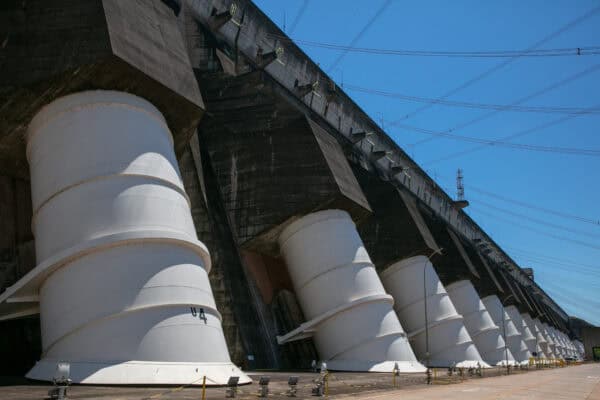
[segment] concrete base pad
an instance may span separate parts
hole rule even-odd
[[[397,363],[400,372],[405,373],[421,373],[426,371],[426,368],[418,362],[406,361],[395,361],[373,362],[369,362],[349,360],[331,360],[326,362],[328,369],[336,371],[376,372],[381,372],[392,373]]]
[[[204,375],[207,385],[225,385],[231,376],[239,376],[239,384],[252,383],[251,379],[237,367],[231,363],[186,363],[130,361],[118,363],[70,362],[70,377],[73,383],[87,384],[134,385],[202,385]],[[30,379],[45,381],[52,381],[56,370],[58,360],[41,360],[29,371],[26,377]]]

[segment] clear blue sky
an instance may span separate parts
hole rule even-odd
[[[376,121],[382,121],[388,134],[442,185],[451,196],[455,196],[454,178],[458,167],[464,170],[465,195],[472,205],[466,210],[522,267],[534,267],[536,281],[569,313],[600,326],[600,226],[531,209],[476,191],[480,189],[515,200],[597,221],[600,217],[600,157],[527,151],[487,146],[483,149],[454,158],[438,160],[454,153],[473,147],[472,143],[442,138],[414,145],[431,136],[394,127],[389,124],[416,110],[421,104],[345,89]],[[360,47],[408,50],[451,51],[521,50],[528,48],[595,7],[600,6],[600,2],[583,0],[482,2],[478,1],[393,1],[354,45]],[[437,98],[505,60],[501,58],[468,58],[416,57],[364,54],[348,52],[330,75],[339,83],[427,98]],[[365,1],[255,0],[259,7],[279,26],[295,39],[347,46],[384,4],[384,0]],[[520,57],[474,84],[450,96],[450,100],[476,103],[509,104],[600,63],[600,55],[573,57]],[[599,114],[571,118],[564,122],[514,139],[515,143],[600,150]],[[523,106],[564,107],[600,107],[600,68],[581,77],[519,104]],[[454,134],[487,139],[498,139],[556,119],[563,115],[501,111],[463,128],[454,129]],[[430,130],[444,131],[489,113],[485,110],[437,105],[403,120],[403,124]],[[600,46],[600,11],[592,16],[541,45],[540,49]],[[328,71],[341,51],[300,45],[310,57]]]

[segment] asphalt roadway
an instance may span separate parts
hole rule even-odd
[[[586,364],[575,366],[513,373],[507,377],[502,370],[486,371],[484,378],[474,377],[446,376],[445,370],[439,370],[436,376],[435,384],[426,386],[423,374],[407,374],[396,378],[395,385],[390,374],[340,373],[332,373],[328,385],[329,397],[337,399],[374,399],[381,400],[442,399],[446,400],[539,399],[565,399],[600,400],[600,364]],[[75,400],[179,400],[188,399],[201,400],[202,389],[198,387],[122,387],[100,386],[74,386],[69,389],[68,398]],[[269,399],[287,399],[287,379],[291,374],[299,377],[297,399],[316,399],[311,394],[311,390],[314,385],[313,380],[319,375],[311,373],[250,372],[255,382],[250,385],[241,386],[236,397],[240,399],[257,399],[259,387],[258,379],[262,374],[271,376]],[[37,385],[24,381],[0,380],[0,400],[39,400],[47,398],[48,385]],[[225,388],[207,388],[206,393],[206,400],[225,399]]]

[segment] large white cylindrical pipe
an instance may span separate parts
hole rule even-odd
[[[518,342],[514,336],[511,343],[509,340],[511,350],[516,360],[522,363],[527,363],[532,356],[532,354],[526,341],[531,341],[531,339],[535,339],[528,328],[524,327],[522,318],[516,306],[511,305],[504,308],[505,311],[518,332],[520,335]]]
[[[529,357],[523,358],[523,354],[527,352],[526,344],[522,341],[520,332],[506,311],[503,305],[497,295],[490,295],[482,299],[482,301],[496,325],[500,328],[500,332],[504,339],[514,358],[517,363],[521,363],[528,362]]]
[[[463,317],[465,325],[472,339],[476,345],[483,359],[490,365],[505,365],[508,360],[508,364],[514,364],[515,360],[510,350],[506,345],[499,328],[493,321],[491,317],[472,284],[469,280],[462,280],[453,283],[447,286],[446,290],[452,301],[456,309]]]
[[[535,327],[536,333],[538,339],[538,343],[546,357],[547,358],[554,358],[554,354],[550,350],[548,346],[548,339],[547,339],[543,329],[542,324],[538,317],[533,320],[533,322]]]
[[[313,213],[296,220],[285,228],[279,238],[280,248],[288,268],[298,299],[305,316],[313,326],[315,344],[321,358],[327,362],[328,368],[336,370],[390,372],[396,363],[403,372],[421,372],[426,369],[417,361],[393,308],[393,298],[386,293],[352,220],[348,212],[337,210],[327,210]]]
[[[565,358],[569,356],[568,351],[568,345],[566,341],[566,337],[561,331],[557,330],[555,330],[555,334],[557,337],[559,341],[561,348],[561,353],[563,358]]]
[[[544,340],[543,339],[536,328],[535,323],[533,319],[529,313],[522,313],[521,315],[524,322],[527,326],[534,337],[535,340],[534,345],[534,350],[530,350],[532,353],[535,352],[539,358],[546,358],[546,355],[543,351],[540,345],[540,339]]]
[[[208,278],[210,256],[205,246],[197,240],[188,200],[180,177],[170,132],[161,113],[146,100],[126,93],[110,91],[89,91],[63,97],[44,107],[35,117],[28,128],[27,151],[31,172],[34,235],[38,262],[50,271],[39,291],[43,357],[26,376],[33,379],[52,380],[58,361],[70,362],[71,379],[78,383],[109,384],[199,384],[205,375],[209,384],[225,384],[230,376],[238,375],[244,383],[250,379],[231,363]]]
[[[522,338],[526,345],[529,353],[529,357],[532,357],[534,352],[536,352],[536,344],[537,340],[526,321],[515,306],[510,306],[506,308],[512,320],[516,322],[517,327],[520,327]]]
[[[555,351],[556,347],[556,343],[554,341],[553,336],[550,331],[547,323],[542,323],[542,329],[545,337],[546,337],[548,345],[549,353],[553,354],[552,355],[552,358],[556,358],[557,356]]]
[[[567,353],[570,357],[575,358],[577,357],[577,352],[572,340],[566,335],[565,336],[567,344],[566,346],[567,348]]]
[[[451,366],[464,367],[488,366],[481,357],[464,324],[463,319],[457,312],[430,261],[424,256],[417,256],[403,260],[388,267],[381,275],[382,282],[387,292],[391,294],[395,301],[394,306],[403,326],[407,331],[412,346],[418,358],[425,361],[429,366],[440,367],[447,367]],[[424,328],[427,314],[427,330]],[[427,302],[423,302],[426,296]]]
[[[554,327],[548,325],[547,329],[553,340],[555,344],[554,352],[556,357],[564,359],[566,356],[564,350],[564,344],[558,333]]]

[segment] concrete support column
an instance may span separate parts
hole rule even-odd
[[[394,308],[407,332],[414,350],[418,358],[430,366],[441,367],[457,366],[462,367],[489,366],[483,361],[464,324],[463,318],[459,315],[431,263],[426,256],[417,256],[403,260],[388,267],[381,275],[382,282],[387,292],[391,294],[395,301]]]
[[[392,371],[396,362],[402,371],[410,372],[425,371],[424,367],[417,361],[394,311],[392,297],[386,293],[368,254],[348,213],[337,210],[326,210],[307,215],[287,226],[279,237],[280,248],[288,268],[299,302],[308,321],[301,330],[313,333],[314,341],[320,356],[327,364],[329,369],[353,371]]]
[[[517,363],[528,363],[530,355],[527,349],[527,345],[523,341],[520,332],[510,317],[497,295],[490,295],[481,300],[490,314],[494,322],[500,329],[506,343]]]
[[[171,134],[161,113],[146,100],[123,92],[107,91],[88,91],[62,97],[46,106],[33,119],[28,129],[27,152],[31,173],[33,212],[33,229],[36,239],[37,266],[31,279],[43,280],[39,292],[43,356],[27,376],[32,379],[51,380],[58,361],[69,361],[72,381],[79,383],[108,384],[200,384],[202,375],[206,376],[209,384],[224,384],[231,375],[238,375],[244,383],[250,379],[231,363],[209,282],[210,256],[205,246],[197,239],[187,197],[179,173]]]
[[[484,360],[491,365],[505,365],[507,359],[509,364],[514,364],[515,360],[510,350],[506,346],[501,334],[500,328],[495,324],[472,284],[469,280],[461,280],[448,285],[446,289],[457,311],[463,316],[465,325]]]

